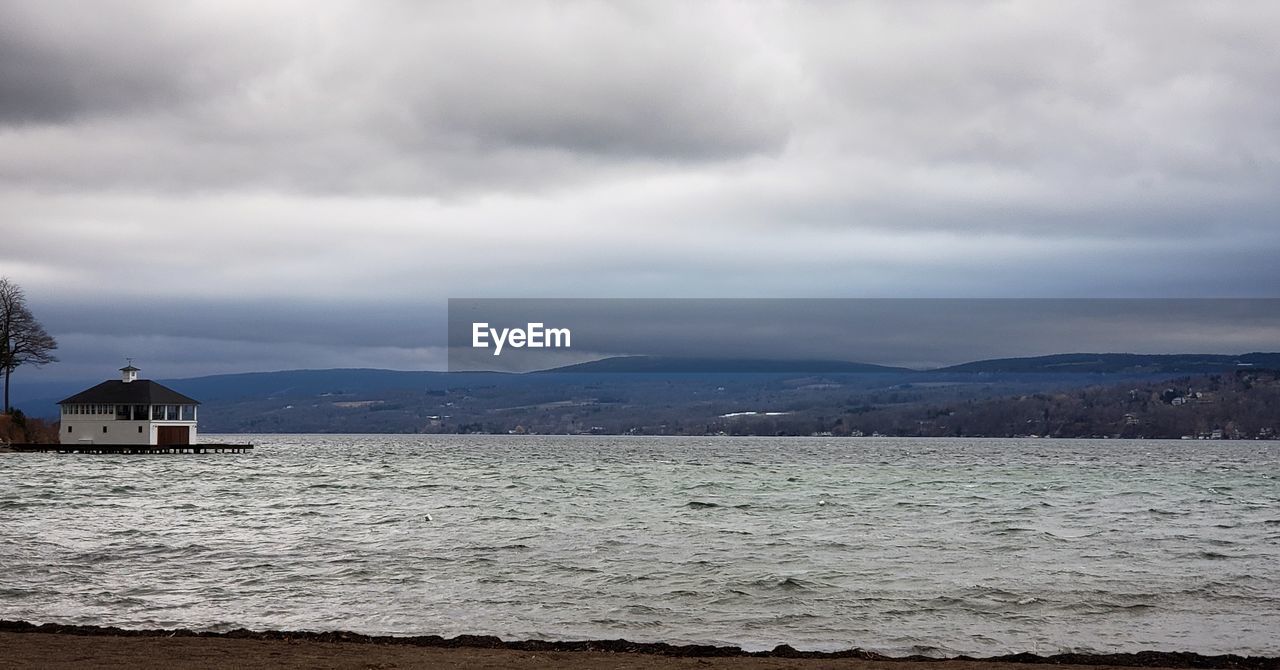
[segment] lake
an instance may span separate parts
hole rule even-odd
[[[861,647],[887,653],[933,655],[1157,650],[1280,655],[1280,442],[831,438],[299,435],[235,435],[224,440],[259,444],[254,453],[166,456],[0,455],[0,618],[131,627],[347,630],[373,634],[494,634],[510,640],[604,638],[827,650]]]

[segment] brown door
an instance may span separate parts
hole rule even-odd
[[[181,445],[189,445],[189,426],[159,426],[157,433],[157,444],[162,446]]]

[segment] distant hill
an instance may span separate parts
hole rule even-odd
[[[1251,374],[1280,369],[1280,354],[1209,355],[1073,354],[979,361],[933,370],[916,370],[845,361],[716,360],[624,356],[532,373],[394,371],[377,369],[292,370],[157,380],[203,402],[201,429],[207,432],[451,433],[488,432],[703,434],[722,431],[740,434],[802,434],[861,430],[897,434],[1017,434],[1084,435],[1114,433],[1107,423],[1134,411],[1129,401],[1164,393],[1174,377]],[[1244,433],[1275,427],[1256,419],[1275,408],[1272,397],[1242,388],[1216,402],[1196,404],[1192,411],[1168,398],[1149,420],[1145,410],[1137,413],[1147,436],[1202,428],[1179,423],[1196,413],[1211,428],[1237,418]],[[19,385],[16,405],[32,417],[57,417],[56,401],[103,380]],[[1014,426],[999,423],[1004,415],[1022,407],[1007,398],[1035,398],[1052,417],[1069,414],[1068,428],[1039,423]],[[1076,408],[1080,389],[1097,386],[1112,389]],[[1114,416],[1094,416],[1104,405]],[[1202,391],[1210,382],[1187,382]],[[1276,388],[1270,380],[1255,387]],[[954,419],[938,420],[938,411]],[[1234,406],[1222,400],[1239,397]]]
[[[1280,353],[1255,353],[1239,355],[1191,354],[1156,355],[1117,353],[1082,353],[1062,354],[1034,357],[984,360],[941,368],[933,372],[978,373],[1055,373],[1130,374],[1201,374],[1230,371],[1243,368],[1280,368]]]
[[[662,357],[647,356],[624,356],[603,359],[539,371],[538,374],[559,373],[650,373],[673,374],[733,374],[786,373],[831,374],[875,373],[896,374],[917,372],[912,369],[846,361],[822,360],[780,360],[733,358],[727,359]]]
[[[1245,368],[1280,369],[1280,353],[1255,352],[1241,355],[1199,354],[1071,353],[1031,357],[982,360],[927,370],[836,360],[790,360],[683,358],[643,356],[614,357],[540,371],[536,374],[559,373],[629,373],[708,374],[761,373],[858,374],[863,373],[902,374],[998,373],[1003,374],[1035,373],[1056,375],[1081,373],[1138,375],[1159,374],[1202,374],[1224,372]]]
[[[163,384],[203,401],[230,400],[248,398],[290,397],[329,394],[371,393],[392,390],[441,390],[447,388],[448,373],[425,371],[401,371],[356,368],[351,369],[296,370],[231,374],[182,379],[160,380]]]
[[[406,391],[445,391],[453,384],[500,383],[516,376],[502,373],[450,373],[435,371],[402,371],[356,368],[351,369],[295,370],[228,374],[179,379],[160,379],[156,381],[205,403],[213,403],[317,396],[364,395]],[[58,400],[103,381],[99,379],[77,382],[50,382],[27,385],[15,385],[15,406],[23,408],[33,416],[56,416]]]

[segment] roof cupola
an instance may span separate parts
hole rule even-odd
[[[121,380],[126,383],[129,383],[137,380],[138,372],[141,370],[132,365],[132,359],[127,359],[128,363],[126,366],[120,369],[121,375]]]

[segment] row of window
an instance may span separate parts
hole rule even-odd
[[[67,433],[73,433],[74,425],[67,425]],[[104,434],[108,433],[108,427],[104,425],[102,428],[102,433]],[[139,434],[143,433],[143,427],[138,425],[137,430]]]
[[[196,420],[196,405],[122,405],[96,404],[69,404],[62,406],[62,415],[113,416],[118,420],[178,420],[191,421]]]
[[[81,405],[62,405],[62,414],[83,414],[92,415],[111,414],[115,413],[115,406],[103,404],[85,404]]]

